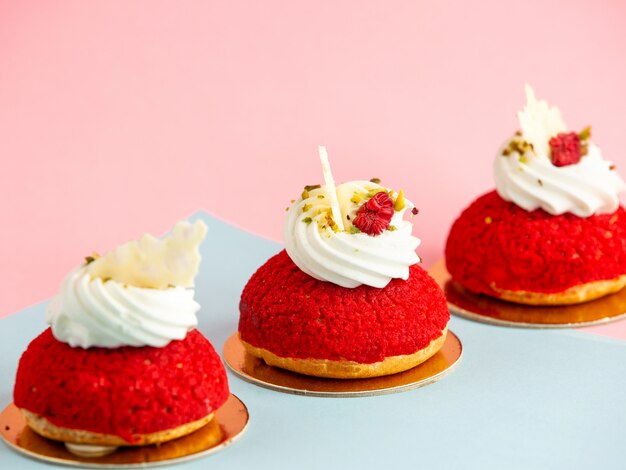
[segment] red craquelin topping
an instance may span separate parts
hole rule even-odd
[[[372,236],[380,235],[384,230],[388,229],[391,220],[394,213],[394,203],[389,194],[383,191],[376,194],[360,207],[357,212],[353,224],[362,232]]]

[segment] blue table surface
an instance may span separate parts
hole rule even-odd
[[[452,317],[450,327],[460,338],[464,347],[463,361],[454,373],[433,385],[403,393],[363,398],[319,398],[283,394],[248,384],[229,372],[231,390],[245,402],[251,415],[248,430],[239,442],[212,456],[178,466],[182,468],[318,469],[323,468],[401,468],[524,469],[587,469],[602,466],[603,470],[626,468],[626,342],[576,331],[527,330],[490,326]],[[219,350],[237,327],[239,294],[251,274],[266,260],[281,249],[280,245],[238,229],[200,211],[192,219],[201,218],[210,228],[202,247],[203,261],[196,283],[196,298],[203,307],[199,314],[201,330]],[[2,409],[12,401],[12,391],[19,355],[39,332],[45,329],[43,302],[0,321],[0,405]],[[49,466],[21,456],[0,444],[0,467],[33,469]]]

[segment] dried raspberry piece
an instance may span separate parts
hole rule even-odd
[[[379,235],[389,227],[391,219],[394,213],[394,203],[390,196],[385,192],[379,192],[372,197],[358,209],[353,224],[362,232],[374,236]]]
[[[557,136],[550,139],[549,143],[551,150],[551,161],[555,166],[560,167],[578,163],[581,158],[581,153],[580,138],[578,134],[574,132],[569,133],[559,133]]]

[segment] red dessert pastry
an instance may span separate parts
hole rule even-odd
[[[412,368],[435,354],[445,342],[449,314],[443,293],[436,283],[417,263],[419,259],[414,251],[420,241],[411,235],[412,224],[402,218],[404,211],[414,208],[401,191],[397,193],[371,181],[352,181],[336,187],[323,153],[326,186],[307,186],[302,196],[289,210],[284,227],[286,249],[270,259],[254,273],[243,290],[240,305],[239,336],[247,351],[270,365],[313,376],[339,378],[364,378],[391,374]]]
[[[588,301],[618,291],[626,285],[626,213],[619,204],[618,195],[624,188],[624,184],[615,171],[613,165],[602,158],[600,151],[590,140],[591,131],[588,127],[580,133],[567,132],[557,109],[535,99],[532,89],[527,88],[528,104],[519,115],[522,132],[518,132],[503,146],[494,163],[494,174],[497,189],[480,197],[463,211],[450,230],[445,251],[447,268],[454,281],[469,291],[523,304],[538,305],[573,304]]]
[[[130,242],[101,257],[94,255],[67,276],[58,295],[47,305],[46,318],[51,326],[31,343],[20,359],[14,390],[14,401],[33,430],[44,437],[65,442],[67,449],[79,455],[94,457],[115,451],[118,446],[157,444],[188,434],[208,423],[217,409],[228,399],[229,391],[225,369],[209,341],[196,329],[199,306],[194,299],[193,283],[200,261],[198,247],[206,232],[206,226],[199,221],[192,225],[186,222],[177,223],[170,235],[161,240],[147,235],[137,242]]]
[[[213,412],[225,402],[229,395],[226,373],[218,355],[205,337],[195,329],[182,340],[172,341],[165,348],[152,347],[88,348],[72,347],[54,338],[50,327],[30,344],[20,359],[14,393],[14,403],[25,414],[28,424],[44,436],[57,440],[104,445],[142,445],[161,442],[192,432],[211,420]]]
[[[577,217],[569,213],[553,216],[540,209],[529,212],[503,199],[493,191],[480,197],[464,210],[451,229],[445,251],[447,268],[454,280],[470,291],[527,303],[548,303],[549,299],[558,301],[550,303],[575,303],[580,300],[589,300],[624,287],[626,268],[626,212],[620,207],[612,214],[600,214],[585,218]]]

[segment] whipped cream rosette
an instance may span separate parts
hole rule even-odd
[[[173,340],[183,339],[197,324],[196,314],[201,307],[194,299],[193,283],[201,260],[198,248],[207,231],[206,225],[200,220],[193,223],[179,222],[169,235],[160,240],[150,235],[144,235],[140,240],[127,243],[101,257],[89,258],[87,263],[74,269],[64,280],[59,294],[51,302],[46,312],[46,320],[51,326],[55,338],[72,346],[117,348],[123,346],[144,346],[163,347]]]
[[[624,182],[616,172],[613,164],[603,159],[600,149],[590,139],[592,129],[588,128],[579,133],[568,132],[557,108],[549,106],[547,102],[536,99],[532,89],[526,85],[527,105],[518,115],[521,131],[517,133],[504,144],[494,162],[494,177],[498,194],[505,200],[511,202],[528,211],[540,208],[552,215],[559,215],[568,212],[580,217],[588,217],[595,214],[612,213],[619,207],[619,193],[626,189]]]
[[[412,222],[403,219],[406,211],[414,211],[414,205],[405,198],[402,191],[397,192],[381,185],[376,181],[351,181],[335,186],[324,147],[320,147],[320,155],[324,172],[325,185],[307,186],[299,199],[294,202],[289,209],[284,224],[284,240],[287,253],[296,265],[303,271],[316,279],[331,282],[343,287],[353,288],[363,284],[379,288],[386,286],[393,278],[408,279],[410,266],[420,261],[415,249],[419,246],[420,240],[412,234]]]

